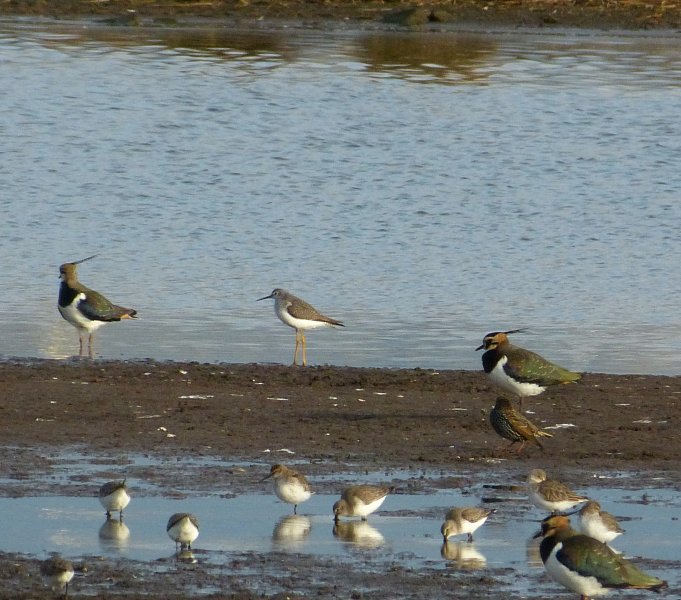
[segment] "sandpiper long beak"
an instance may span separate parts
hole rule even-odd
[[[259,301],[272,298],[274,296],[271,294],[269,295],[258,299],[255,301]]]
[[[268,479],[272,476],[272,473],[269,474],[261,479],[260,482],[266,481]]]

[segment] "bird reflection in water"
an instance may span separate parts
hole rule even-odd
[[[445,541],[441,548],[441,556],[445,559],[451,562],[454,567],[465,570],[473,570],[485,567],[487,561],[485,556],[475,548],[474,544],[469,542],[455,541]]]
[[[276,522],[272,535],[272,539],[274,544],[282,548],[294,548],[300,546],[308,537],[311,531],[311,522],[309,518],[305,516],[293,514],[284,516]]]
[[[369,549],[379,548],[384,544],[385,540],[382,534],[374,527],[365,521],[338,521],[334,523],[333,531],[333,535],[342,541],[350,543],[358,548]]]
[[[99,539],[102,546],[113,548],[122,548],[126,546],[129,540],[130,534],[130,529],[121,519],[107,518],[100,528],[99,531]]]

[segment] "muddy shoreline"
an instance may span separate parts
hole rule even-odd
[[[597,0],[492,0],[488,2],[477,0],[433,0],[428,2],[400,0],[384,1],[376,0],[358,1],[336,0],[228,0],[200,1],[170,0],[163,2],[144,0],[61,0],[57,2],[38,0],[6,0],[0,3],[0,16],[43,17],[50,19],[104,19],[108,24],[129,26],[152,25],[171,27],[201,20],[212,20],[239,26],[297,26],[326,28],[342,26],[354,28],[381,27],[433,28],[480,27],[576,28],[602,30],[674,30],[681,27],[681,7],[679,3],[632,0],[607,1]]]
[[[70,360],[0,363],[2,460],[0,494],[5,497],[52,495],[91,496],[102,481],[124,475],[170,496],[184,492],[177,483],[191,476],[193,493],[219,494],[272,493],[259,482],[270,463],[295,462],[312,478],[326,476],[317,486],[318,492],[338,493],[332,474],[380,472],[386,480],[394,470],[413,470],[414,477],[397,481],[398,493],[427,493],[438,488],[522,484],[530,468],[542,467],[576,486],[599,486],[602,476],[626,473],[620,484],[641,490],[647,485],[677,489],[681,480],[677,405],[681,391],[681,377],[587,374],[579,384],[559,387],[525,403],[532,419],[554,432],[544,451],[530,447],[519,457],[498,449],[502,442],[490,428],[487,416],[497,394],[481,372],[366,369],[334,367],[295,368],[287,366]],[[372,598],[448,596],[452,577],[438,568],[428,575],[400,567],[388,575],[331,564],[328,558],[270,553],[263,555],[226,556],[222,567],[201,563],[191,568],[84,557],[79,564],[88,576],[77,584],[83,593],[126,598],[184,597],[177,578],[224,590],[205,597],[226,598],[287,597]],[[36,557],[0,553],[0,598],[50,597],[38,576]],[[457,585],[465,584],[469,598],[487,597],[498,590],[509,573],[493,568],[457,579]],[[101,468],[85,475],[68,459],[74,453],[88,458]],[[163,468],[131,466],[139,454],[158,462]],[[310,590],[304,595],[280,592],[282,579],[290,578],[292,588]],[[212,459],[235,466],[212,468],[191,459]],[[56,471],[69,473],[67,478],[51,477]]]

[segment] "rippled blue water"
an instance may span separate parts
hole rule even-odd
[[[613,372],[678,373],[681,332],[679,297],[681,190],[681,41],[677,38],[563,34],[498,33],[494,34],[303,31],[244,32],[225,29],[135,29],[0,22],[0,136],[0,166],[4,300],[0,306],[0,356],[63,357],[77,352],[77,334],[56,312],[59,263],[99,254],[79,268],[82,282],[139,311],[141,320],[108,326],[97,332],[98,355],[104,358],[146,358],[238,362],[290,362],[295,334],[277,320],[269,303],[254,301],[278,286],[288,288],[347,325],[346,329],[309,332],[308,356],[311,364],[478,369],[480,358],[473,350],[487,331],[525,326],[531,331],[514,341],[574,369]]]

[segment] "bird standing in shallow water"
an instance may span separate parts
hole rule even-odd
[[[307,366],[305,330],[323,327],[345,326],[342,322],[323,315],[308,303],[285,290],[280,288],[275,288],[270,295],[258,299],[257,301],[273,298],[275,302],[275,313],[282,322],[296,330],[296,343],[294,353],[293,365],[297,365],[298,347],[302,348],[302,365]]]
[[[624,532],[613,515],[601,509],[600,503],[594,500],[589,500],[581,509],[578,514],[579,518],[576,524],[576,529],[581,533],[607,544],[613,540]]]
[[[79,282],[77,276],[77,265],[93,258],[95,255],[70,263],[65,263],[60,266],[60,286],[58,302],[58,309],[63,318],[73,325],[79,331],[79,355],[83,356],[83,337],[88,334],[88,356],[93,359],[93,336],[95,330],[106,323],[126,319],[136,318],[137,310],[116,306],[101,294],[88,288]]]
[[[541,469],[533,469],[528,476],[528,493],[530,501],[537,507],[555,513],[573,508],[576,505],[588,501],[587,497],[576,494],[560,481],[548,478],[547,473]]]
[[[349,517],[358,516],[365,520],[367,516],[377,510],[382,504],[386,497],[390,492],[392,488],[368,485],[357,485],[344,489],[339,500],[333,505],[334,520],[338,521],[340,516],[347,516]]]
[[[446,512],[445,521],[441,527],[441,531],[445,544],[451,536],[467,534],[467,542],[473,542],[473,533],[485,523],[490,514],[497,512],[493,509],[488,509],[481,507],[469,507],[465,508],[453,508]]]
[[[536,537],[543,536],[540,546],[540,554],[547,572],[559,583],[568,589],[579,594],[582,600],[587,600],[592,596],[604,596],[613,589],[648,589],[656,592],[668,586],[666,582],[643,572],[634,565],[624,559],[605,544],[591,537],[577,533],[570,526],[570,519],[562,515],[547,517],[542,523],[542,530]]]
[[[111,518],[111,512],[119,512],[119,517],[122,521],[122,513],[129,503],[131,499],[124,479],[119,481],[111,481],[102,485],[99,490],[99,501],[105,509],[107,519]]]
[[[515,410],[508,399],[500,397],[496,399],[496,403],[490,414],[490,422],[494,430],[502,437],[511,441],[511,446],[518,442],[522,442],[517,451],[517,455],[521,453],[526,442],[531,440],[543,450],[543,447],[538,438],[541,437],[553,437],[552,434],[542,431],[523,415]]]
[[[185,550],[191,550],[191,544],[198,538],[199,532],[199,523],[197,517],[190,513],[175,513],[169,519],[167,526],[167,532],[170,538],[176,542],[176,550],[179,543],[180,551]]]
[[[280,464],[276,464],[271,467],[270,474],[261,480],[264,481],[272,477],[274,480],[274,491],[278,498],[283,501],[294,505],[294,514],[297,514],[297,505],[307,500],[311,497],[312,493],[311,487],[305,476],[295,470]]]
[[[482,356],[483,370],[497,386],[520,397],[520,408],[522,412],[522,402],[524,397],[537,395],[545,391],[546,387],[553,385],[576,382],[581,378],[581,374],[570,371],[552,363],[534,352],[512,345],[508,338],[508,334],[524,332],[523,328],[501,332],[495,332],[489,333],[484,337],[483,342],[476,350],[486,349]]]

